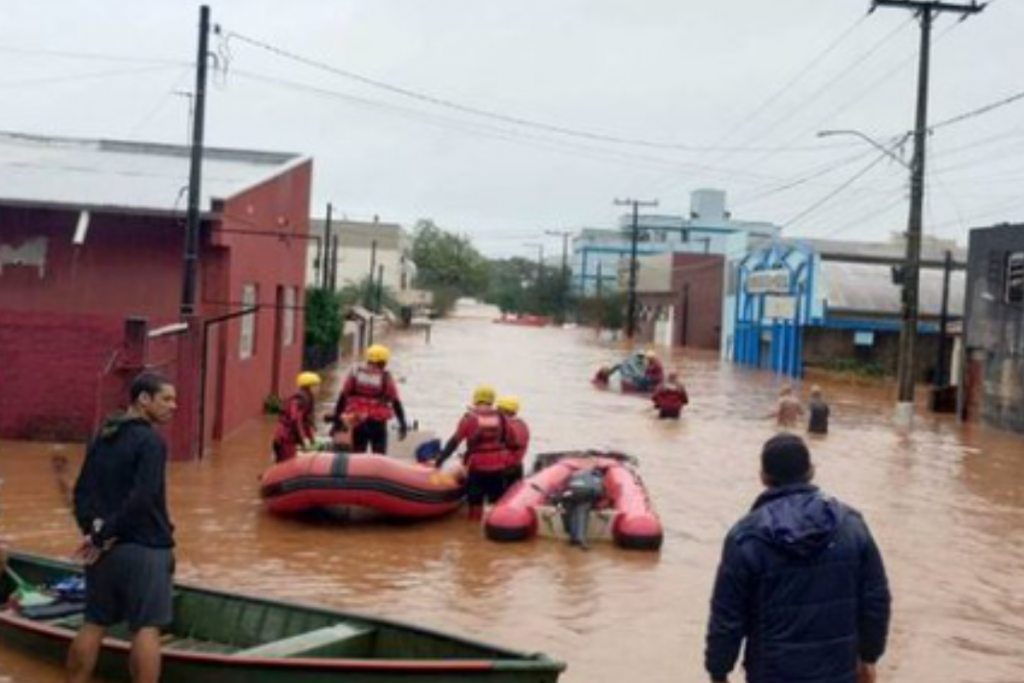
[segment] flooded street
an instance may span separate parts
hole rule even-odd
[[[534,329],[492,324],[492,311],[472,308],[467,315],[435,325],[429,345],[419,336],[399,336],[388,341],[409,418],[447,438],[478,382],[519,396],[533,432],[532,452],[589,447],[620,449],[636,456],[666,529],[661,553],[628,552],[603,544],[587,552],[547,539],[506,545],[489,542],[462,514],[416,525],[308,523],[266,515],[257,496],[257,476],[268,463],[272,421],[245,429],[201,463],[171,466],[171,512],[177,526],[179,577],[215,587],[317,603],[410,621],[523,650],[540,650],[568,662],[567,683],[632,680],[648,683],[706,682],[702,661],[709,596],[723,536],[758,494],[759,448],[774,431],[769,418],[777,388],[774,377],[721,364],[714,354],[676,353],[665,365],[679,368],[693,401],[679,422],[656,420],[647,400],[597,391],[588,382],[595,369],[621,354],[586,330]],[[833,410],[832,434],[810,442],[821,487],[863,511],[885,556],[895,599],[889,652],[880,665],[880,681],[964,683],[1024,682],[1024,439],[921,413],[913,433],[904,436],[889,424],[892,402],[885,388],[821,382]],[[0,532],[21,549],[66,557],[78,535],[50,474],[51,445],[0,442]],[[49,683],[61,680],[60,670],[0,646],[0,682]],[[77,471],[82,448],[65,448]]]

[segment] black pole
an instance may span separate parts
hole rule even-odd
[[[336,233],[332,236],[331,253],[330,287],[332,291],[336,291],[338,287],[338,254],[340,247],[340,234]]]
[[[600,261],[598,261],[597,266],[597,270],[596,297],[600,299],[603,294],[603,278],[602,267],[603,263]]]
[[[364,308],[371,309],[374,277],[376,266],[376,261],[377,241],[373,240],[371,243],[371,252],[368,285],[364,297]]]
[[[184,279],[180,314],[183,318],[195,315],[196,293],[200,228],[200,208],[206,89],[210,9],[204,4],[200,9],[200,27],[196,69],[196,81],[195,104],[193,112],[192,138],[184,260]]]
[[[568,269],[568,247],[569,233],[563,233],[561,286],[561,302],[562,322],[568,321],[568,304],[570,283]]]
[[[682,329],[681,342],[682,346],[688,346],[689,312],[689,283],[685,283],[683,291],[682,322]]]
[[[898,379],[898,400],[901,404],[913,405],[916,370],[916,348],[919,314],[919,286],[924,190],[930,45],[932,21],[932,10],[924,5],[921,9],[921,35],[917,103],[914,138],[914,153],[912,162],[910,210],[906,238],[906,249],[903,290],[902,321],[899,352]]]
[[[333,289],[332,276],[334,265],[332,237],[332,203],[327,203],[327,212],[324,230],[325,240],[325,253],[324,270],[322,276],[323,289]]]
[[[375,313],[380,314],[382,310],[383,280],[385,267],[383,263],[378,266],[378,271],[376,293],[376,300]]]
[[[634,201],[633,205],[630,260],[628,278],[627,328],[627,339],[631,341],[635,336],[636,314],[636,286],[638,242],[638,215],[639,203]]]
[[[938,354],[935,375],[935,387],[944,388],[948,383],[947,361],[948,345],[947,331],[948,327],[948,315],[949,295],[952,264],[952,252],[947,249],[945,259],[944,270],[943,287],[938,345]]]

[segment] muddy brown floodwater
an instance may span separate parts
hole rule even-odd
[[[180,577],[217,587],[324,604],[408,620],[524,650],[542,650],[568,662],[567,683],[632,680],[653,683],[703,682],[702,653],[709,594],[723,534],[758,494],[758,448],[774,431],[766,416],[773,404],[778,382],[769,374],[738,369],[709,354],[677,353],[666,363],[681,370],[693,402],[679,422],[655,420],[646,400],[595,391],[588,381],[596,367],[615,358],[622,350],[597,341],[591,331],[523,328],[491,324],[492,311],[477,306],[435,326],[429,346],[420,336],[396,337],[389,342],[408,413],[423,426],[448,434],[478,381],[520,396],[535,437],[531,452],[586,447],[621,449],[636,455],[667,532],[661,553],[627,552],[601,544],[586,552],[545,538],[513,546],[491,543],[461,515],[418,525],[308,523],[268,516],[257,497],[257,476],[267,464],[272,423],[255,424],[230,439],[200,463],[175,463],[170,471],[171,504],[178,531]],[[832,433],[811,443],[821,486],[865,513],[886,559],[895,598],[890,650],[880,666],[881,681],[964,683],[1024,682],[1024,439],[920,413],[912,433],[902,434],[888,423],[892,402],[889,389],[821,381],[833,408]],[[1,533],[25,550],[66,557],[78,535],[50,477],[49,456],[58,445],[4,442],[0,443]],[[0,682],[53,683],[62,679],[58,667],[38,663],[0,644]],[[75,469],[81,461],[81,447],[66,446]]]

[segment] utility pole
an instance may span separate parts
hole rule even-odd
[[[561,231],[549,230],[544,233],[553,236],[560,236],[562,240],[561,284],[560,289],[560,309],[563,323],[568,319],[568,296],[570,284],[568,269],[568,242],[573,233],[570,231]]]
[[[524,246],[538,249],[537,273],[536,284],[535,286],[538,288],[538,296],[539,294],[539,289],[543,276],[544,246],[542,243],[529,242],[531,243],[524,243]]]
[[[941,390],[948,384],[947,361],[948,338],[947,338],[949,298],[950,283],[953,257],[952,252],[947,250],[945,255],[942,298],[941,307],[936,369],[934,379],[935,389]]]
[[[633,340],[635,334],[637,306],[636,295],[637,261],[639,230],[638,226],[639,206],[654,207],[658,206],[658,200],[615,199],[614,204],[618,206],[631,205],[632,211],[631,248],[628,285],[627,324],[626,334],[629,341]]]
[[[193,112],[192,139],[184,258],[185,262],[183,287],[180,314],[182,318],[189,318],[195,315],[196,291],[200,229],[201,174],[204,139],[204,129],[210,11],[209,6],[203,5],[200,9],[200,25],[198,51],[197,55],[195,104]]]
[[[370,311],[372,304],[372,300],[374,279],[376,264],[377,240],[372,240],[371,245],[370,268],[369,270],[368,283],[364,297],[364,308]]]
[[[332,204],[328,202],[325,226],[325,236],[324,240],[326,245],[324,258],[323,285],[324,289],[333,288],[333,281],[334,255],[332,237]]]
[[[914,150],[911,165],[911,193],[906,242],[906,251],[903,275],[903,290],[898,362],[898,396],[896,420],[899,424],[910,425],[913,419],[916,366],[916,346],[919,311],[919,290],[923,211],[925,188],[925,164],[928,111],[929,74],[932,26],[935,13],[952,12],[966,15],[979,13],[985,7],[972,0],[970,5],[960,5],[930,0],[873,0],[871,12],[881,6],[912,10],[920,17],[921,29],[917,99],[914,135]]]
[[[379,315],[382,311],[382,300],[384,285],[384,274],[385,268],[384,264],[378,264],[378,271],[376,291],[375,313]]]

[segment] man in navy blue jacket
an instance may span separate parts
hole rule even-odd
[[[706,639],[705,667],[714,683],[726,683],[744,644],[744,666],[748,683],[875,683],[875,664],[884,653],[889,626],[891,598],[881,555],[861,514],[811,485],[814,471],[809,452],[801,437],[781,433],[763,446],[761,479],[767,490],[759,496],[751,511],[732,528],[726,538],[714,590]]]

